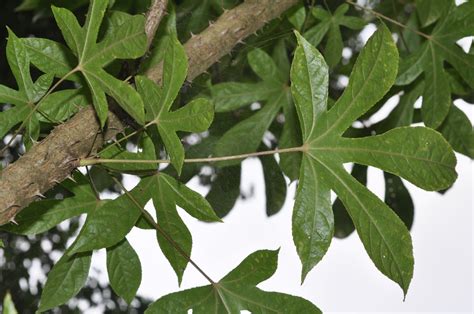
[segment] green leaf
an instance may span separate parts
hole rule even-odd
[[[323,170],[320,165],[314,163],[307,158],[303,158],[302,162],[298,188],[292,216],[292,233],[294,242],[299,256],[302,263],[302,270],[301,281],[302,283],[310,270],[322,259],[329,247],[334,231],[334,219],[330,201],[330,189],[325,181],[328,179],[321,175]]]
[[[145,313],[149,314],[158,313],[185,313],[192,309],[194,313],[238,313],[243,310],[255,313],[265,313],[269,312],[282,313],[322,313],[317,307],[305,299],[281,293],[264,291],[256,287],[256,285],[272,276],[277,267],[278,251],[268,251],[262,250],[249,255],[241,264],[216,284],[186,290],[167,295],[151,304]]]
[[[177,94],[182,83],[176,84],[171,76],[176,75],[184,80],[186,68],[184,72],[172,74],[164,74],[164,85],[163,90],[151,80],[143,76],[136,76],[136,82],[138,91],[144,100],[147,113],[147,119],[151,119],[152,125],[159,133],[167,151],[170,156],[171,163],[180,174],[184,161],[184,150],[180,139],[176,133],[179,131],[194,132],[203,132],[209,127],[214,117],[214,112],[212,103],[208,100],[202,98],[194,100],[185,106],[175,111],[169,111],[173,101]],[[171,61],[165,61],[166,66],[164,71],[181,71],[171,67]],[[174,51],[183,49],[177,41],[173,45],[178,45],[182,48],[173,48],[171,53],[181,54]],[[177,56],[168,57],[168,53],[164,60],[171,58],[176,62],[181,62],[174,60]],[[162,101],[167,98],[166,102]]]
[[[158,222],[161,229],[165,234],[157,231],[157,236],[158,242],[163,253],[168,260],[175,272],[178,278],[178,283],[181,284],[184,271],[189,261],[181,255],[175,246],[179,247],[187,256],[191,256],[192,242],[191,234],[179,215],[176,208],[176,202],[173,191],[167,182],[163,178],[163,174],[159,174],[149,178],[153,183],[150,187],[151,192]]]
[[[99,29],[106,10],[108,5],[109,0],[92,0],[90,4],[85,23],[83,27],[84,40],[81,48],[78,52],[78,55],[81,60],[86,60],[91,53],[96,43],[99,32]]]
[[[190,189],[169,175],[162,173],[158,173],[144,179],[150,182],[147,186],[148,192],[152,197],[156,212],[158,223],[160,227],[157,233],[157,238],[161,249],[175,271],[178,277],[178,282],[181,283],[184,271],[189,261],[180,254],[176,247],[177,246],[189,256],[191,255],[192,241],[191,234],[178,214],[176,206],[180,206],[189,214],[197,219],[210,222],[215,221],[221,221],[205,198]]]
[[[4,248],[5,246],[3,240],[0,239],[0,248]]]
[[[76,173],[74,177],[78,184],[62,183],[74,196],[66,198],[62,200],[45,200],[34,202],[20,212],[15,218],[17,225],[13,224],[2,226],[1,229],[13,233],[27,235],[32,235],[42,233],[52,228],[63,221],[78,215],[85,213],[91,213],[101,206],[103,202],[98,200],[90,186],[90,182],[83,176]]]
[[[144,55],[144,50],[143,48],[146,44],[146,37],[143,31],[145,26],[145,22],[142,15],[135,15],[128,18],[111,30],[104,36],[104,40],[97,45],[97,50],[86,62],[91,64],[97,62],[106,65],[115,59],[134,59]]]
[[[30,112],[30,108],[26,106],[16,106],[8,110],[0,112],[0,138],[2,138],[16,125],[27,119]],[[0,85],[0,93],[3,86]],[[1,100],[6,98],[0,98]]]
[[[107,268],[110,284],[115,293],[122,297],[129,305],[132,302],[141,283],[142,273],[140,261],[138,256],[132,247],[126,239],[125,239],[112,247],[107,248]]]
[[[248,53],[247,57],[249,64],[252,69],[262,80],[276,85],[281,84],[281,85],[286,84],[285,75],[277,66],[271,57],[261,49],[257,48],[252,50]]]
[[[437,128],[445,119],[449,111],[451,104],[450,87],[447,75],[443,68],[443,60],[437,56],[432,43],[430,46],[432,58],[428,61],[431,67],[425,68],[425,80],[430,83],[425,83],[425,89],[423,93],[423,101],[422,112],[423,120],[428,127]]]
[[[29,101],[34,99],[33,91],[33,82],[31,78],[30,69],[29,59],[25,48],[18,37],[8,28],[8,40],[6,54],[9,65],[13,75],[15,78],[18,85],[19,91],[25,95]]]
[[[207,201],[209,202],[220,219],[226,216],[234,206],[241,193],[240,194],[241,172],[241,167],[239,165],[222,168],[217,168],[216,177],[211,183],[211,187],[209,192],[206,196]]]
[[[239,96],[232,92],[227,94],[229,86],[238,86],[238,88],[243,88],[252,89],[247,91],[253,94],[256,88],[269,93],[266,95],[261,92],[262,100],[267,101],[264,107],[250,117],[241,121],[228,130],[220,139],[217,143],[214,150],[215,156],[219,156],[238,155],[253,152],[259,147],[265,133],[282,107],[289,101],[289,95],[286,79],[287,73],[278,68],[276,64],[270,56],[261,49],[253,49],[247,56],[249,64],[253,70],[263,81],[255,84],[237,83],[224,83],[214,86],[211,90],[213,93],[213,97],[217,96],[221,98],[214,99],[216,106],[216,111],[226,111],[237,108],[238,106],[247,105],[250,98]],[[223,99],[216,91],[225,91],[224,95],[232,95],[238,101],[231,101],[231,103],[223,103]],[[238,164],[241,160],[230,160],[217,163],[222,167]],[[239,141],[240,145],[234,145]],[[223,105],[219,106],[222,101]]]
[[[389,131],[381,135],[352,139],[346,138],[335,141],[327,148],[321,146],[314,150],[314,154],[319,154],[325,151],[336,153],[342,162],[353,162],[364,165],[373,166],[401,177],[423,189],[431,191],[441,190],[447,188],[456,180],[457,176],[455,171],[456,159],[449,145],[439,133],[431,129],[422,127],[401,127]]]
[[[67,9],[58,7],[52,6],[52,11],[56,22],[60,30],[67,45],[71,49],[75,56],[79,57],[83,47],[84,43],[84,34],[76,18],[72,12]]]
[[[301,31],[303,26],[306,19],[306,11],[304,6],[299,6],[299,7],[295,9],[289,14],[288,19],[293,26],[294,26],[296,30]]]
[[[144,32],[144,16],[134,16],[124,20],[122,24],[108,32],[102,41],[97,43],[100,27],[109,1],[102,1],[95,0],[91,2],[84,26],[80,27],[74,15],[68,10],[53,7],[53,14],[67,44],[78,59],[73,71],[80,71],[83,75],[90,90],[94,106],[100,121],[101,126],[104,126],[107,116],[108,107],[105,94],[110,96],[133,118],[141,125],[145,124],[143,102],[137,92],[126,82],[118,80],[102,69],[115,59],[132,59],[137,58],[144,54],[146,47],[146,36]]]
[[[298,147],[302,145],[301,134],[301,129],[298,120],[296,109],[292,101],[287,101],[283,107],[283,111],[285,120],[280,138],[279,145],[280,148],[285,148]],[[280,167],[286,176],[292,181],[297,180],[299,175],[299,171],[301,163],[301,154],[280,154]]]
[[[241,121],[234,126],[223,135],[216,144],[214,151],[216,156],[222,156],[237,155],[254,152],[259,147],[265,132],[273,121],[285,100],[286,94],[281,92],[268,101],[266,105],[251,117]],[[218,163],[220,167],[238,164],[242,160],[231,160],[227,161],[223,161]],[[239,142],[239,146],[235,144]]]
[[[306,95],[306,101],[296,101],[303,135],[303,158],[294,212],[293,231],[294,240],[303,265],[303,279],[309,270],[319,261],[326,251],[332,234],[333,222],[329,199],[329,189],[334,190],[343,203],[353,221],[366,250],[377,268],[388,277],[399,284],[406,294],[413,272],[413,258],[410,234],[404,224],[390,208],[353,177],[345,171],[343,164],[349,162],[373,166],[400,176],[425,189],[432,190],[442,189],[451,185],[456,178],[455,166],[456,160],[451,148],[437,132],[431,129],[403,127],[391,130],[381,135],[358,138],[345,138],[341,135],[350,127],[352,123],[381,99],[394,83],[397,71],[398,54],[390,32],[382,23],[379,28],[369,40],[356,61],[347,88],[331,109],[326,112],[327,92],[320,87],[309,91],[319,95]],[[305,61],[308,67],[312,64],[322,65],[321,57],[314,50],[308,49],[310,63],[296,54],[293,69]],[[301,96],[302,87],[309,83],[300,78],[300,71],[292,71],[292,81],[295,99]],[[299,49],[306,45],[303,38],[299,37]],[[320,99],[322,104],[312,101],[312,99]],[[309,225],[309,221],[314,218],[314,223]],[[310,242],[311,236],[315,239],[314,243]],[[308,214],[312,219],[305,218]]]
[[[301,125],[303,141],[306,141],[313,131],[315,126],[314,121],[325,111],[328,94],[328,71],[327,66],[321,54],[300,35],[296,33],[298,43],[291,68],[291,88]]]
[[[85,252],[71,256],[64,254],[60,260],[56,263],[48,274],[48,278],[42,292],[40,303],[38,311],[43,312],[52,309],[65,303],[77,294],[84,285],[87,279],[91,262],[92,252]]]
[[[38,101],[46,92],[49,88],[52,82],[53,76],[48,74],[40,76],[34,83],[30,73],[30,60],[26,49],[21,40],[8,28],[8,34],[9,34],[6,51],[7,60],[18,85],[18,90],[14,90],[6,86],[0,85],[0,103],[7,103],[15,106],[7,111],[0,112],[0,137],[2,137],[16,125],[22,123],[26,127],[25,144],[28,148],[32,140],[36,140],[39,135],[39,124],[37,116],[31,113],[34,107],[34,103]]]
[[[410,235],[405,225],[391,209],[376,196],[346,172],[344,168],[331,160],[320,161],[324,168],[324,175],[332,178],[332,187],[347,209],[353,221],[359,236],[361,239],[368,254],[378,269],[389,278],[398,283],[406,295],[413,273],[413,255]]]
[[[3,307],[3,313],[6,314],[16,314],[18,313],[15,307],[15,305],[12,299],[10,292],[7,292],[5,295],[3,302],[2,309]]]
[[[431,24],[445,14],[447,9],[449,9],[449,5],[450,1],[439,1],[419,0],[415,0],[418,15],[420,19],[422,27],[425,27]]]
[[[101,158],[108,159],[140,160],[149,160],[155,158],[155,151],[154,144],[151,138],[144,133],[138,143],[139,147],[142,151],[137,153],[134,153],[126,150],[126,149],[115,143],[103,149],[100,155]],[[157,165],[142,163],[132,163],[134,162],[126,163],[106,163],[108,162],[102,164],[103,166],[116,171],[136,174],[136,173],[156,171],[157,169]]]
[[[265,185],[266,203],[266,210],[267,216],[271,216],[279,212],[282,208],[284,204],[286,198],[287,192],[287,185],[284,177],[280,168],[278,164],[273,156],[261,156],[260,160],[262,164]]]
[[[163,69],[162,87],[163,91],[158,107],[162,111],[168,111],[173,103],[178,94],[180,89],[184,82],[187,74],[188,64],[187,56],[184,48],[176,37],[173,37],[169,44],[164,58]]]
[[[448,115],[446,119],[438,129],[441,133],[447,140],[453,148],[454,150],[471,158],[474,158],[474,133],[473,128],[468,116],[456,106],[453,104]]]
[[[88,214],[86,221],[75,241],[71,247],[68,254],[71,255],[75,253],[84,252],[113,246],[122,240],[134,226],[141,214],[140,210],[131,198],[137,201],[140,206],[144,207],[147,202],[151,197],[149,194],[149,185],[153,182],[149,179],[145,178],[133,189],[129,192],[111,201],[104,201],[103,204],[94,211]],[[111,224],[112,220],[115,223]]]
[[[262,101],[266,99],[276,91],[268,87],[266,83],[249,83],[229,82],[225,82],[211,86],[211,92],[216,112],[225,112],[234,110],[255,102]]]
[[[90,88],[93,92],[94,98],[98,89],[97,94],[100,99],[103,94],[102,90],[107,94],[114,98],[121,107],[140,124],[144,124],[144,112],[142,100],[139,95],[131,85],[114,77],[102,70],[97,70],[91,71],[88,69],[84,69],[83,73],[87,81]],[[106,101],[105,98],[101,100],[98,100],[99,102]]]
[[[175,201],[177,205],[185,210],[189,214],[195,218],[204,221],[211,222],[222,221],[216,215],[212,208],[205,198],[198,193],[192,190],[172,177],[163,173],[159,175],[159,179],[162,184],[167,185],[171,193],[174,197]]]
[[[84,94],[84,89],[69,89],[52,93],[46,97],[42,100],[39,106],[39,110],[45,114],[49,118],[47,119],[40,115],[38,117],[40,121],[48,122],[48,119],[58,122],[65,121],[77,112],[82,108],[90,104],[87,98]]]
[[[424,72],[425,88],[423,95],[422,114],[424,123],[431,128],[438,128],[446,118],[450,110],[451,100],[450,78],[445,69],[445,62],[449,63],[470,87],[474,89],[474,56],[464,52],[456,43],[459,39],[474,35],[474,3],[468,1],[458,6],[452,1],[441,1],[434,3],[430,1],[417,1],[419,14],[425,26],[437,21],[430,34],[423,37],[425,40],[420,47],[401,60],[400,69],[397,81],[398,85],[408,85]]]
[[[353,222],[340,198],[337,198],[334,202],[332,206],[333,211],[334,215],[334,236],[341,239],[348,237],[356,229]],[[362,185],[367,186],[367,166],[360,165],[358,164],[354,164],[351,173],[351,175],[359,181]]]
[[[102,127],[104,126],[107,119],[108,108],[106,96],[103,90],[100,88],[101,84],[96,80],[94,76],[84,75],[84,77],[90,90],[91,95],[96,113]]]
[[[31,38],[22,38],[21,40],[27,51],[32,64],[33,64],[39,69],[44,72],[53,74],[57,77],[62,78],[74,68],[77,62],[74,55],[63,45],[48,39],[29,37]],[[78,81],[80,79],[75,75],[67,77],[70,80]]]
[[[392,111],[387,118],[383,120],[378,124],[374,126],[374,128],[378,134],[383,133],[389,130],[398,127],[405,126],[409,126],[413,123],[414,109],[413,105],[417,99],[421,96],[424,89],[424,85],[422,81],[421,83],[413,84],[405,90],[403,95],[401,96],[398,104]]]
[[[212,122],[214,117],[214,112],[212,104],[208,99],[202,98],[196,98],[185,106],[169,114],[162,117],[159,122],[164,129],[171,130],[176,130],[176,126],[179,126],[179,131],[192,132],[202,132],[206,131]]]
[[[385,186],[385,202],[400,218],[404,223],[409,230],[410,230],[413,224],[414,216],[414,207],[412,199],[410,194],[400,178],[396,176],[386,172],[384,172]]]
[[[349,8],[349,4],[342,4],[332,13],[323,9],[318,7],[312,9],[312,13],[315,18],[320,21],[316,25],[305,32],[304,37],[314,46],[318,46],[324,37],[327,35],[327,40],[324,52],[325,59],[327,63],[331,68],[338,64],[341,58],[343,47],[344,47],[340,28],[342,26],[355,30],[362,29],[367,23],[361,18],[345,15]]]

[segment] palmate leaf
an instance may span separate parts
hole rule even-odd
[[[140,124],[144,124],[144,112],[143,103],[137,92],[127,83],[119,80],[106,72],[103,68],[115,59],[132,59],[137,58],[144,54],[146,47],[146,36],[144,32],[144,16],[131,16],[127,19],[122,19],[123,23],[112,31],[107,33],[103,40],[97,44],[100,26],[109,0],[93,0],[90,5],[85,24],[81,27],[73,13],[65,8],[52,7],[53,14],[66,42],[72,53],[59,44],[51,44],[51,41],[44,39],[29,39],[25,40],[31,58],[36,66],[47,73],[51,73],[59,77],[63,77],[69,73],[80,72],[89,88],[93,103],[102,126],[105,124],[108,109],[106,94],[114,98],[123,109]],[[77,76],[72,75],[67,79],[78,80]]]
[[[214,148],[214,156],[221,156],[238,155],[256,151],[260,145],[266,132],[283,107],[285,111],[294,108],[288,86],[288,73],[284,71],[289,62],[286,56],[286,47],[278,44],[273,52],[285,56],[280,58],[282,66],[278,66],[271,56],[260,49],[254,49],[246,56],[253,71],[263,80],[254,84],[244,83],[226,82],[212,86],[211,91],[217,112],[226,112],[249,104],[255,101],[265,101],[265,105],[250,117],[239,122],[228,130],[217,142]],[[280,210],[284,202],[281,195],[286,195],[286,184],[282,175],[275,178],[278,179],[266,184],[267,208],[267,214],[272,215]],[[292,131],[296,129],[290,120],[288,126],[284,128],[283,135],[286,140],[281,147],[293,144],[296,135]],[[268,159],[261,159],[265,177],[275,176],[282,171],[271,171],[269,166],[274,164]],[[293,169],[297,160],[288,160],[285,155],[283,164],[285,173],[290,173]],[[217,163],[220,168],[239,164],[242,160],[230,160]],[[273,188],[284,194],[272,193]]]
[[[278,251],[261,250],[251,254],[238,266],[218,282],[212,285],[204,286],[170,294],[161,298],[149,306],[145,313],[149,314],[160,313],[188,313],[190,309],[195,313],[239,313],[244,310],[254,313],[322,313],[317,307],[308,301],[302,298],[281,293],[264,291],[256,287],[256,285],[272,276],[277,268]]]
[[[25,143],[27,147],[31,146],[32,141],[37,139],[39,135],[39,123],[37,115],[31,113],[37,101],[38,101],[46,94],[53,80],[53,76],[49,74],[45,74],[41,76],[33,83],[30,72],[30,60],[25,47],[17,36],[8,28],[9,35],[6,50],[6,54],[7,60],[18,86],[18,91],[0,84],[0,103],[5,103],[15,106],[7,111],[0,112],[0,138],[2,138],[16,125],[25,121],[26,133]]]
[[[292,99],[288,97],[289,93],[287,78],[287,74],[282,71],[275,63],[271,57],[261,49],[254,49],[247,55],[248,61],[252,69],[263,81],[254,84],[229,82],[214,85],[211,89],[212,97],[216,107],[216,112],[224,112],[234,110],[256,101],[265,101],[266,103],[260,110],[247,119],[241,121],[227,131],[217,142],[214,150],[215,156],[221,156],[236,155],[253,152],[259,147],[265,133],[282,107],[288,105],[287,102]],[[218,166],[228,166],[240,163],[240,160],[232,160],[230,161],[220,162]],[[235,145],[236,141],[241,144]]]
[[[456,160],[451,148],[439,133],[431,129],[403,127],[394,129],[380,135],[354,139],[341,136],[351,124],[381,99],[394,83],[397,71],[398,53],[389,31],[383,23],[369,40],[356,61],[347,88],[331,109],[327,112],[327,68],[320,53],[298,34],[298,44],[291,71],[292,87],[303,135],[303,160],[293,216],[293,236],[303,267],[302,279],[318,263],[328,248],[333,232],[333,216],[330,204],[330,190],[334,190],[345,206],[370,257],[378,269],[389,278],[398,283],[406,295],[413,273],[413,259],[411,238],[406,226],[389,207],[346,171],[342,164],[352,162],[378,168],[404,178],[416,185],[427,190],[439,190],[450,186],[456,178],[455,166]],[[307,75],[308,71],[312,73],[310,80]]]
[[[398,76],[396,81],[396,85],[406,85],[411,83],[423,73],[424,74],[425,88],[423,94],[422,116],[425,124],[430,127],[437,128],[441,125],[448,115],[452,103],[451,96],[450,79],[444,67],[445,61],[451,65],[470,88],[474,88],[474,55],[466,53],[457,45],[456,41],[467,36],[474,36],[474,5],[472,1],[456,6],[454,1],[438,1],[448,3],[447,9],[443,10],[443,17],[439,19],[430,35],[418,49],[408,56],[401,59]],[[433,22],[439,16],[426,13],[432,16],[425,21]],[[424,7],[418,7],[418,12],[422,12]],[[429,1],[417,1],[423,3]]]
[[[312,9],[311,13],[319,21],[316,25],[305,32],[304,36],[313,46],[318,46],[326,35],[327,35],[326,45],[324,51],[324,56],[327,63],[331,68],[338,64],[342,56],[343,44],[340,28],[342,26],[355,30],[361,29],[367,24],[364,20],[358,17],[350,16],[345,15],[349,9],[349,4],[343,4],[338,7],[334,13],[330,12],[318,7]]]
[[[169,43],[167,51],[164,57],[163,76],[163,85],[161,88],[149,79],[143,76],[137,76],[136,79],[137,88],[145,103],[146,111],[146,118],[152,128],[159,133],[167,152],[170,156],[171,162],[180,175],[184,161],[185,153],[180,139],[177,134],[178,131],[193,132],[202,132],[208,129],[214,117],[214,111],[212,103],[206,99],[200,98],[194,100],[185,106],[175,111],[170,111],[172,105],[186,77],[187,71],[187,57],[183,47],[175,37]]]

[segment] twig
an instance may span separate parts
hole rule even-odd
[[[366,7],[360,5],[350,0],[346,0],[347,3],[359,8],[372,14],[388,21],[396,25],[411,31],[429,40],[433,39],[432,38],[431,36],[422,32],[412,28],[391,18],[386,16],[383,14]]]
[[[168,1],[166,0],[153,0],[146,14],[145,31],[147,38],[147,51],[148,51],[152,43],[161,20],[165,14]]]
[[[256,152],[244,154],[217,157],[197,158],[184,159],[184,163],[205,163],[243,159],[244,158],[262,156],[275,154],[280,153],[300,152],[304,151],[304,146],[296,147],[287,148]],[[120,159],[113,159],[91,158],[83,159],[79,161],[80,166],[85,166],[103,163],[125,163],[148,164],[168,164],[172,161],[168,159],[152,160],[142,160]]]

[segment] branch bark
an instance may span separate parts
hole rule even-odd
[[[3,170],[0,175],[0,225],[11,222],[19,211],[39,198],[56,184],[66,179],[78,165],[78,160],[95,153],[105,142],[124,130],[125,126],[113,112],[109,112],[107,131],[101,132],[92,106],[80,111],[70,120],[54,129],[51,134],[41,142],[29,150],[26,154]],[[184,45],[189,61],[188,82],[202,73],[246,38],[264,26],[266,22],[278,17],[289,8],[299,2],[298,0],[247,0],[242,4],[222,14],[219,19],[200,34],[193,37]],[[146,75],[158,83],[162,80],[162,65],[150,69]],[[151,34],[156,31],[157,25],[147,30],[147,34]],[[150,15],[161,19],[164,14]],[[165,1],[153,1],[152,8],[159,2]]]

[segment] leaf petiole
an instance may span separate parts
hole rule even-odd
[[[278,149],[235,155],[216,157],[194,158],[184,159],[184,163],[196,163],[215,162],[233,160],[241,159],[249,157],[253,157],[269,155],[280,153],[302,152],[306,149],[303,145],[298,147],[294,147]],[[168,159],[148,160],[142,160],[120,159],[87,158],[85,159],[81,159],[78,166],[87,166],[96,164],[107,163],[130,163],[153,164],[168,164],[172,161]]]

